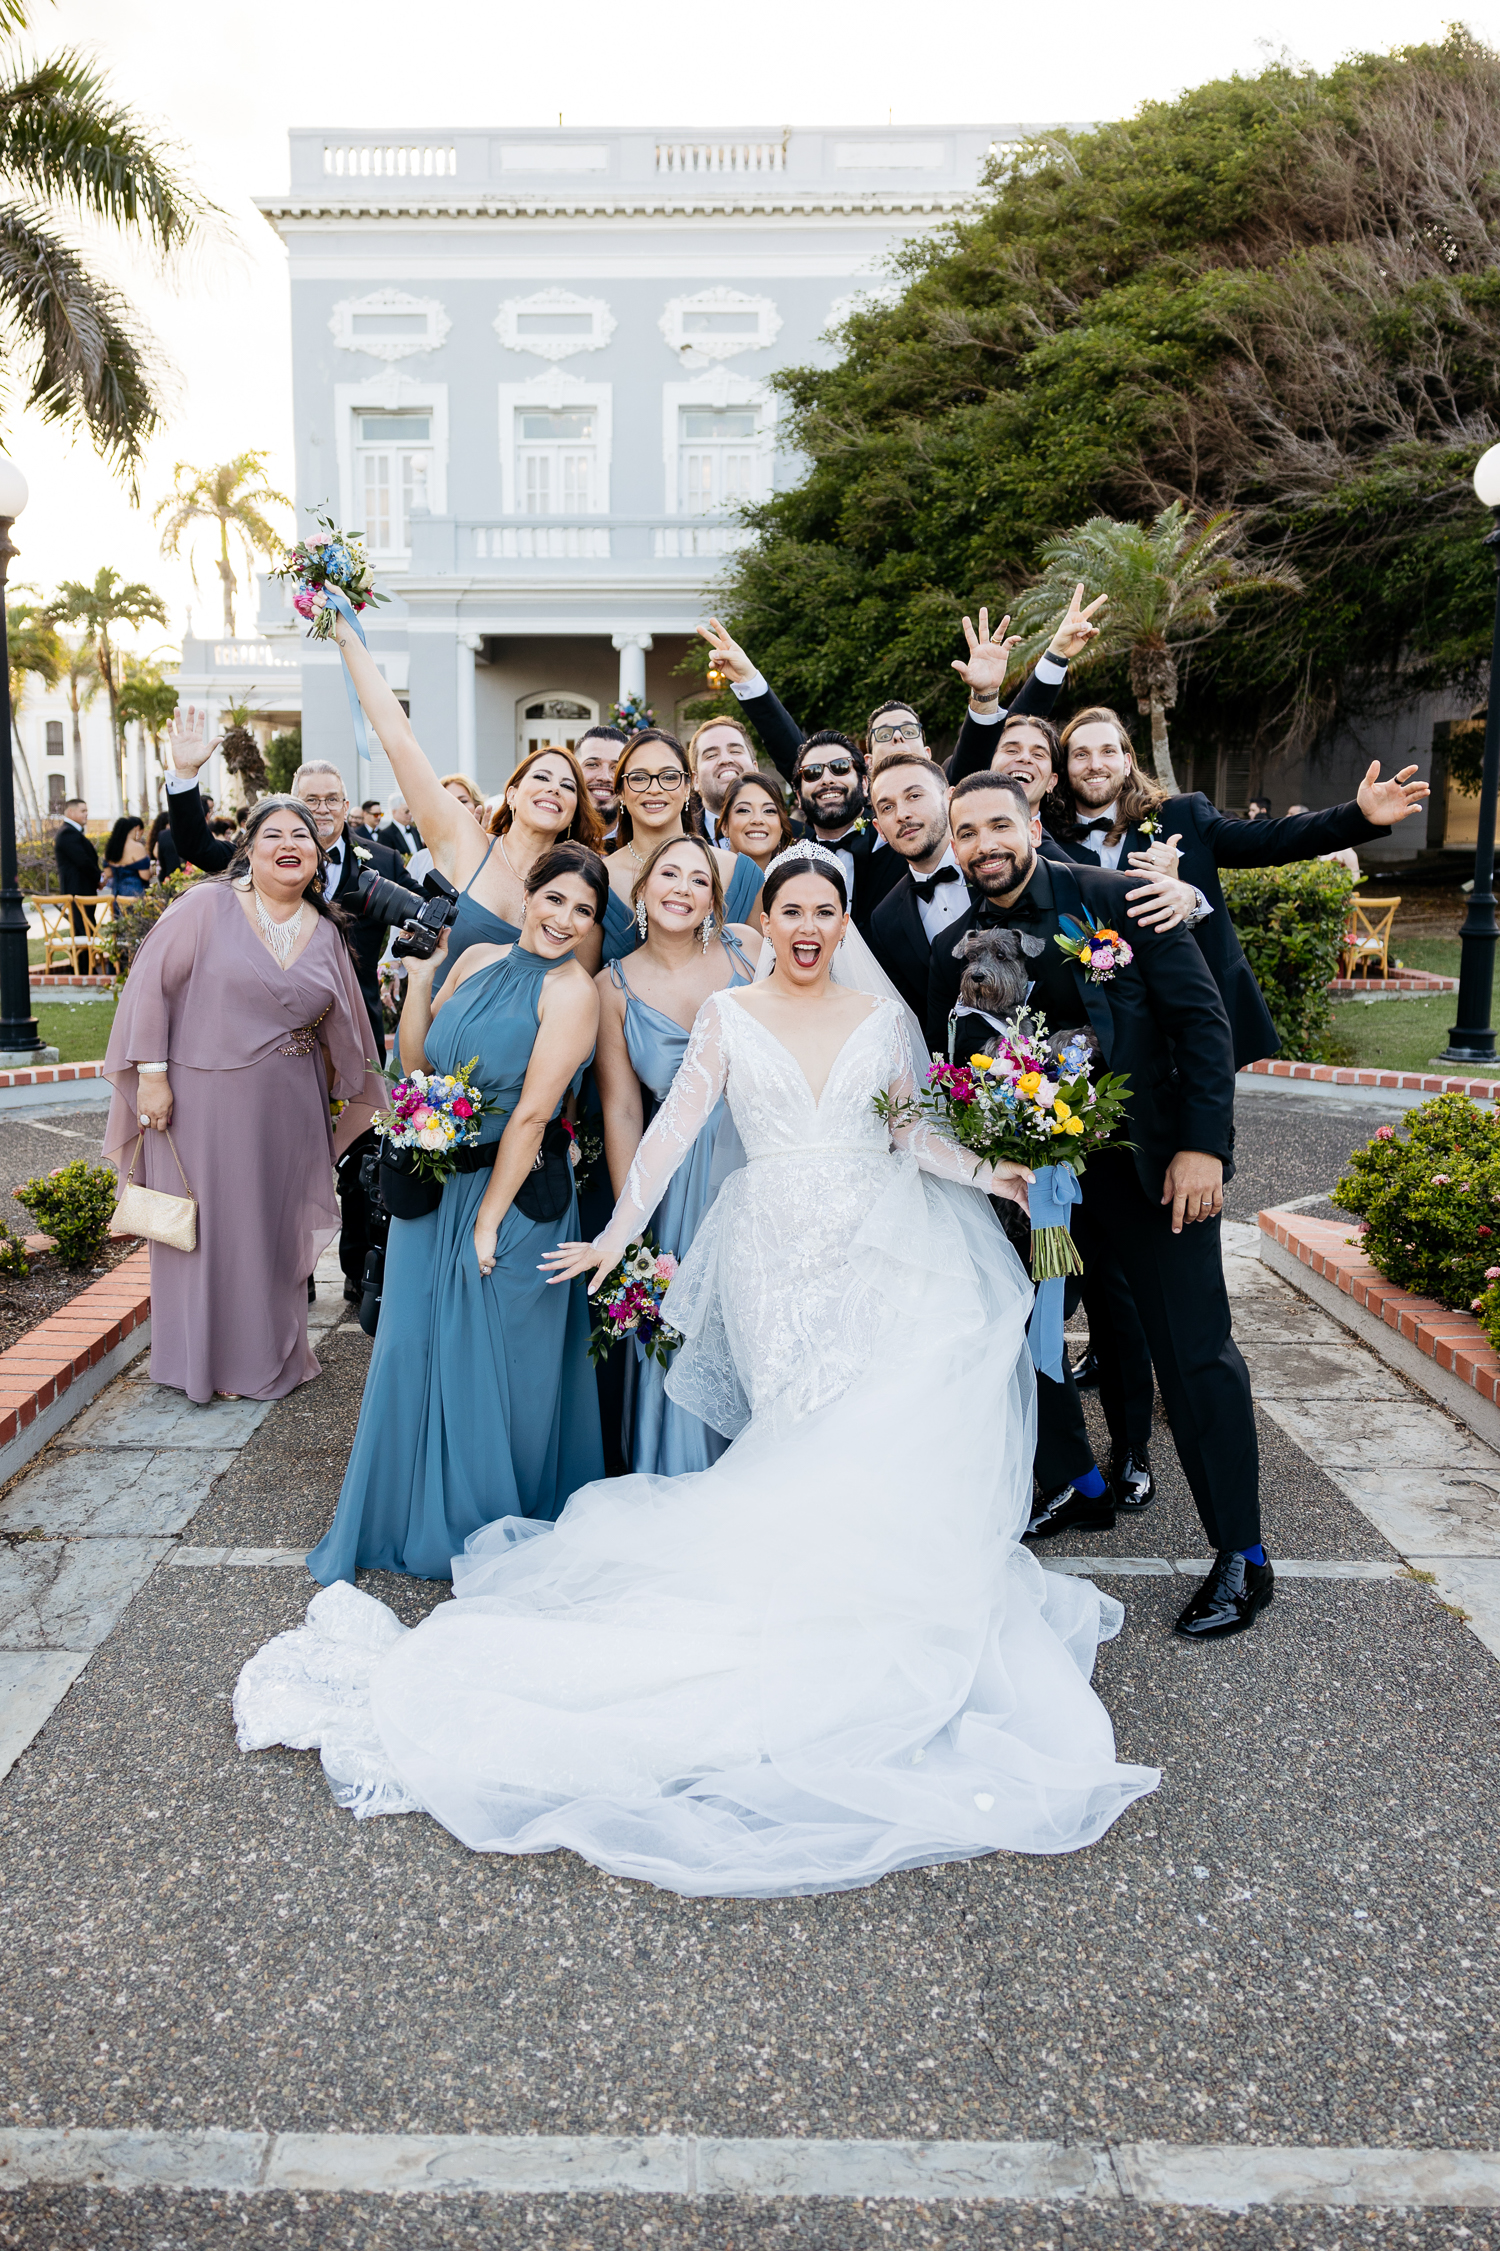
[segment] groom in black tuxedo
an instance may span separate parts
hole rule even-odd
[[[1091,1231],[1107,1244],[1129,1283],[1151,1350],[1177,1449],[1215,1557],[1214,1566],[1176,1623],[1180,1635],[1213,1640],[1246,1629],[1271,1597],[1275,1580],[1260,1539],[1258,1448],[1248,1373],[1232,1337],[1220,1242],[1223,1179],[1232,1166],[1234,1058],[1228,1017],[1198,946],[1185,928],[1158,931],[1129,923],[1126,906],[1133,879],[1040,856],[1040,829],[1019,782],[978,773],[955,788],[950,813],[955,854],[980,902],[935,947],[926,1011],[929,1043],[943,1049],[963,972],[952,946],[971,926],[1013,928],[1042,941],[1031,999],[1053,1031],[1091,1026],[1101,1045],[1100,1067],[1127,1075],[1131,1089],[1121,1134],[1133,1147],[1094,1155],[1082,1180],[1083,1206]],[[1095,983],[1055,943],[1063,915],[1127,932],[1134,958]],[[982,1019],[959,1018],[953,1052],[967,1054],[989,1028]]]

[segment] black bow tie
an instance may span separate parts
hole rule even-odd
[[[942,865],[928,878],[913,878],[914,886],[919,898],[925,903],[931,903],[939,885],[962,880],[957,870],[949,865]]]
[[[336,863],[341,859],[344,848],[343,842],[339,841],[329,848],[326,856],[330,863]]]
[[[1080,833],[1086,835],[1096,832],[1107,832],[1116,824],[1111,816],[1094,819],[1080,824]]]

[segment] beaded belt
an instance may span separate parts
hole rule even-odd
[[[331,1000],[317,1018],[308,1025],[297,1029],[291,1035],[289,1043],[278,1048],[278,1054],[290,1057],[308,1057],[315,1047],[318,1028],[330,1012],[332,1005]]]

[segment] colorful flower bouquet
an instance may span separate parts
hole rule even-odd
[[[477,1056],[455,1074],[439,1075],[414,1071],[396,1081],[391,1089],[391,1110],[376,1117],[374,1128],[389,1150],[407,1153],[410,1168],[438,1187],[456,1170],[451,1158],[458,1148],[478,1145],[482,1118],[500,1107],[476,1091],[472,1083]]]
[[[1031,1013],[1009,1021],[997,1036],[995,1054],[977,1053],[961,1066],[936,1060],[929,1069],[927,1089],[910,1104],[894,1104],[883,1094],[876,1097],[876,1108],[893,1124],[914,1114],[930,1120],[983,1163],[1021,1163],[1041,1175],[1051,1168],[1068,1168],[1074,1176],[1084,1173],[1088,1157],[1110,1139],[1120,1124],[1130,1092],[1125,1074],[1094,1073],[1084,1039],[1049,1040],[1043,1015]],[[1065,1224],[1032,1226],[1032,1275],[1038,1282],[1081,1271],[1081,1261]]]
[[[361,540],[340,531],[329,517],[315,518],[323,528],[287,550],[285,560],[269,574],[293,582],[293,607],[309,623],[311,639],[332,638],[336,609],[324,589],[332,586],[342,593],[355,613],[389,598],[375,589],[373,569]]]
[[[683,1336],[661,1318],[661,1305],[679,1264],[673,1255],[658,1251],[648,1232],[629,1245],[619,1263],[601,1285],[595,1297],[596,1311],[589,1346],[590,1359],[598,1364],[618,1342],[633,1335],[643,1355],[667,1367]]]
[[[1111,981],[1117,969],[1129,965],[1133,958],[1133,949],[1116,929],[1098,924],[1087,912],[1084,921],[1068,915],[1060,916],[1062,931],[1054,941],[1084,972],[1090,983],[1101,984]]]

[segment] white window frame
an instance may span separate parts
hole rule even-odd
[[[502,475],[502,513],[508,516],[527,513],[517,488],[516,419],[518,409],[539,407],[554,412],[580,408],[592,409],[596,417],[594,504],[589,510],[576,512],[581,517],[609,514],[612,446],[612,385],[605,383],[589,384],[556,366],[524,383],[502,383],[498,387],[499,445]]]
[[[391,363],[439,349],[453,325],[439,300],[419,297],[388,287],[357,299],[343,299],[334,306],[328,325],[338,348]],[[381,336],[356,336],[352,328],[356,315],[375,316],[384,313],[425,316],[426,328],[421,334]]]
[[[441,383],[426,383],[396,373],[394,369],[367,382],[335,385],[334,394],[339,490],[340,524],[352,532],[362,521],[362,493],[356,489],[355,468],[357,442],[354,427],[356,416],[364,412],[420,412],[430,415],[432,431],[427,496],[430,514],[446,515],[449,448],[448,385]],[[409,558],[409,549],[381,556],[383,569],[401,568]]]
[[[526,754],[524,745],[528,727],[539,723],[526,721],[525,712],[529,704],[554,698],[587,706],[589,715],[585,720],[557,722],[565,734],[570,727],[576,729],[575,741],[599,722],[600,708],[597,700],[572,690],[554,687],[536,690],[517,698],[515,706],[515,754],[518,759]]]
[[[747,352],[770,348],[784,324],[773,299],[721,286],[673,298],[666,303],[658,324],[667,345],[686,367],[708,367]],[[688,332],[685,321],[689,313],[753,313],[756,317],[755,330],[736,334],[704,334]]]
[[[503,300],[492,324],[504,349],[554,362],[606,347],[618,324],[605,298],[585,296],[560,288],[548,288],[524,297]],[[593,325],[587,334],[522,336],[518,331],[522,315],[544,315],[550,313],[589,317]]]
[[[665,514],[674,517],[685,515],[678,478],[681,409],[697,407],[720,411],[734,407],[753,407],[758,413],[761,428],[754,447],[759,456],[760,498],[769,497],[774,489],[774,465],[777,448],[777,400],[764,383],[722,367],[687,381],[663,385],[663,429]],[[713,524],[715,517],[693,516],[692,522]]]

